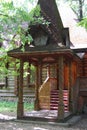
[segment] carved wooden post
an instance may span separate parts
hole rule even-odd
[[[59,120],[63,120],[64,118],[64,109],[63,96],[64,82],[64,69],[63,56],[60,56],[59,59],[59,98],[58,111],[58,118]]]
[[[22,118],[24,113],[23,102],[23,62],[24,61],[20,60],[20,76],[19,81],[20,79],[19,83],[18,94],[18,100],[17,113],[17,118]]]
[[[38,92],[39,86],[38,77],[39,73],[38,75],[39,66],[37,66],[36,69],[36,79],[35,92],[35,97],[34,110],[39,110],[39,97]]]
[[[73,111],[73,85],[72,87],[73,83],[73,75],[72,70],[73,72],[72,67],[72,62],[70,62],[69,67],[69,83],[70,87],[69,98],[70,98],[69,101],[69,109],[72,113]]]

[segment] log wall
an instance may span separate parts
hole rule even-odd
[[[87,54],[86,52],[84,56],[79,63],[79,72],[80,78],[82,76],[87,77]]]
[[[82,62],[83,68],[83,76],[87,76],[87,53],[86,53],[83,58]]]

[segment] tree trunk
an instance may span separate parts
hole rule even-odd
[[[83,0],[79,0],[79,20],[80,22],[83,18],[83,6],[84,0],[82,1]]]

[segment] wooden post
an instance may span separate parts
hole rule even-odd
[[[57,62],[56,72],[57,70],[57,88],[59,91],[59,64]]]
[[[69,104],[69,100],[70,96],[69,98],[70,88],[70,79],[69,81],[70,75],[70,70],[69,66],[69,62],[68,60],[67,67],[68,67],[67,70],[67,85],[68,97],[68,107],[67,105],[68,109],[69,112],[69,106],[70,108]]]
[[[70,112],[74,113],[73,112],[74,110],[73,107],[74,107],[73,104],[73,85],[72,87],[73,83],[73,75],[72,70],[73,72],[72,67],[72,62],[70,62],[69,67],[69,83],[70,87],[69,96],[69,108]]]
[[[8,76],[6,76],[5,79],[5,87],[8,88]],[[9,69],[9,63],[6,63],[6,68]]]
[[[36,89],[35,90],[36,94],[35,92],[36,97],[35,102],[35,110],[39,110],[40,109],[39,106],[39,87],[41,86],[42,82],[42,66],[41,61],[40,61],[37,68],[36,73]]]
[[[20,80],[19,79],[19,75],[18,75],[16,76],[15,77],[15,84],[14,93],[17,97],[18,95],[19,82]],[[16,66],[16,62],[15,60],[15,64],[14,68],[17,73],[19,73],[19,68],[18,70]]]
[[[40,61],[38,70],[39,72],[38,78],[39,84],[39,88],[41,86],[42,82],[42,65]]]
[[[27,69],[28,73],[27,80],[28,88],[29,86],[30,81],[30,77],[31,71],[30,73],[31,69],[30,71],[31,64],[29,62],[28,71]]]
[[[50,66],[47,66],[47,77],[50,77]]]
[[[69,63],[69,61],[67,64],[68,68],[67,72],[68,70],[67,74],[68,72],[67,76],[68,75],[67,79],[68,81],[67,88],[68,86],[68,93],[70,88],[70,83],[69,79],[70,75],[68,74],[70,74]]]
[[[59,69],[59,98],[58,111],[58,120],[63,120],[64,118],[64,109],[63,96],[64,80],[64,62],[63,64],[64,60],[63,62],[63,56],[60,56],[59,59],[59,67],[58,65]]]
[[[38,112],[39,108],[39,97],[38,92],[39,86],[38,77],[39,73],[38,75],[39,66],[37,66],[36,69],[36,79],[35,92],[35,97],[34,110],[37,110]]]
[[[23,102],[23,62],[24,61],[20,60],[20,76],[19,81],[20,79],[19,83],[18,94],[18,99],[17,112],[17,117],[18,119],[23,117],[24,113]]]

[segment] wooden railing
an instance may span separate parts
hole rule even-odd
[[[39,91],[39,98],[40,108],[43,109],[50,109],[50,93],[52,90],[57,88],[57,80],[54,78],[50,78],[48,77],[44,82],[40,88]]]

